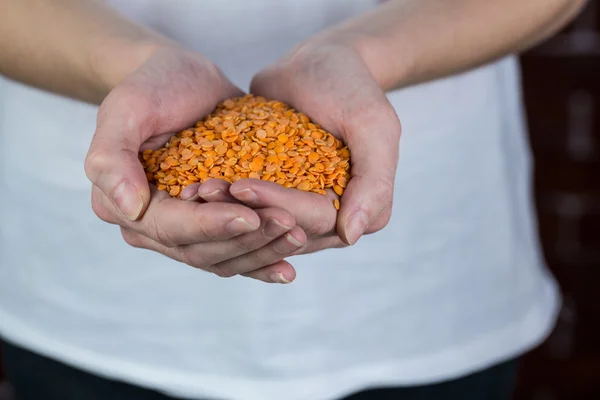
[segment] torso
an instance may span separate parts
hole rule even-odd
[[[548,275],[539,252],[530,196],[530,158],[522,119],[517,64],[512,57],[462,75],[390,93],[389,97],[404,125],[392,220],[382,232],[365,237],[354,247],[295,257],[299,278],[290,286],[271,286],[241,278],[225,280],[194,270],[156,254],[127,247],[116,228],[97,219],[90,207],[90,184],[83,171],[83,163],[95,125],[96,108],[6,81],[0,81],[0,328],[1,335],[84,368],[181,395],[266,400],[325,398],[375,383],[422,383],[455,376],[522,351],[542,339],[552,324],[559,298],[552,277]],[[325,27],[375,6],[376,0],[210,0],[199,2],[180,0],[111,1],[126,14],[187,44],[216,62],[235,83],[246,89],[253,74],[303,39]]]

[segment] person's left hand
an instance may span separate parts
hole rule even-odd
[[[305,114],[346,143],[350,150],[352,167],[350,180],[341,200],[341,208],[338,213],[331,203],[336,196],[330,189],[326,196],[283,187],[274,183],[253,179],[244,179],[229,185],[225,182],[208,182],[201,186],[199,195],[207,201],[239,201],[253,208],[276,207],[284,209],[294,216],[298,225],[306,232],[308,244],[297,253],[301,254],[353,244],[364,234],[373,233],[383,228],[390,219],[394,182],[398,158],[398,145],[401,132],[401,126],[396,113],[355,49],[345,44],[320,42],[307,44],[298,48],[283,59],[256,75],[251,84],[251,93],[287,103]]]

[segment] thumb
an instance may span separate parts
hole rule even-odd
[[[102,109],[99,113],[97,128],[92,140],[85,162],[85,172],[90,181],[102,191],[124,218],[131,221],[137,220],[143,213],[150,200],[150,188],[143,167],[138,158],[138,152],[144,140],[142,134],[136,131],[140,124],[121,118],[103,118]]]
[[[400,131],[400,124],[394,111],[394,115],[384,116],[383,121],[375,123],[382,118],[378,116],[372,121],[366,121],[362,124],[355,124],[355,128],[344,135],[351,153],[351,178],[343,194],[337,224],[338,235],[346,244],[353,245],[363,234],[375,232],[383,228],[387,223],[391,215],[394,183],[398,159]]]

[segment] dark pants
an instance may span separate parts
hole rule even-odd
[[[16,400],[173,400],[175,399],[156,392],[117,381],[104,379],[41,356],[15,346],[4,343],[3,351],[4,365],[7,376],[15,390]],[[351,395],[343,400],[511,400],[517,369],[517,361],[512,360],[475,374],[455,380],[432,385],[400,388],[386,388],[367,390]]]

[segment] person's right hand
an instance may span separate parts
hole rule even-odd
[[[294,217],[286,211],[278,208],[251,209],[243,205],[217,202],[205,203],[175,199],[149,185],[138,156],[140,150],[160,147],[176,132],[194,124],[197,120],[211,112],[220,101],[243,94],[223,74],[216,66],[197,54],[174,48],[163,48],[158,50],[134,72],[110,92],[101,105],[98,113],[97,126],[85,161],[85,171],[92,184],[92,207],[97,216],[107,222],[120,225],[124,239],[131,245],[156,251],[174,259],[224,277],[241,274],[267,282],[286,283],[295,279],[295,271],[289,263],[280,260],[294,253],[306,243],[306,237],[302,229],[296,226]],[[196,188],[182,192],[182,198],[192,197]]]

